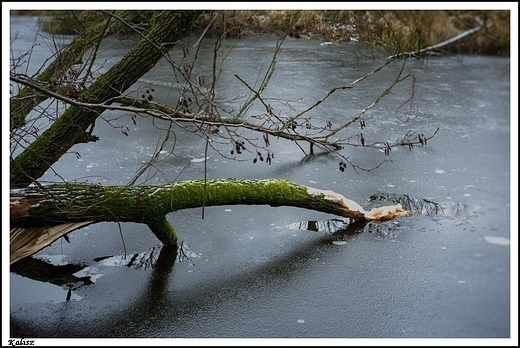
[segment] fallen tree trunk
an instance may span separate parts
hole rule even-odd
[[[10,203],[10,246],[11,264],[44,248],[60,237],[86,225],[104,221],[145,223],[164,245],[177,245],[177,235],[166,218],[167,213],[184,209],[208,206],[225,205],[261,205],[298,207],[355,219],[368,220],[386,220],[410,213],[399,204],[377,208],[367,211],[357,203],[335,192],[316,189],[279,179],[263,180],[228,180],[190,181],[159,186],[108,186],[65,183],[11,190]]]

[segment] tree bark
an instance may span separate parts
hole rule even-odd
[[[191,29],[193,23],[199,14],[199,11],[165,11],[162,15],[157,17],[156,25],[152,28],[148,35],[144,38],[120,61],[109,70],[106,74],[99,76],[91,86],[80,93],[78,101],[96,104],[101,103],[111,104],[112,100],[134,84],[138,79],[152,68],[174,45],[179,40]],[[103,110],[87,110],[71,105],[54,123],[11,162],[10,171],[10,181],[12,187],[26,187],[41,176],[65,153],[74,145],[91,139],[89,129]]]
[[[92,46],[96,44],[104,37],[112,33],[107,28],[107,20],[94,26],[83,35],[76,38],[65,48],[59,53],[54,61],[43,71],[35,79],[40,83],[46,85],[54,85],[63,75],[68,69],[81,60],[84,55]],[[15,97],[11,98],[10,103],[10,127],[11,131],[15,129],[23,127],[26,123],[25,119],[31,110],[49,97],[48,95],[27,87],[23,87]]]
[[[11,263],[37,252],[61,236],[86,225],[103,221],[145,223],[164,245],[173,245],[177,244],[177,235],[166,218],[167,213],[179,210],[207,206],[226,205],[252,205],[291,206],[318,211],[355,219],[370,220],[386,220],[411,213],[402,209],[400,204],[378,208],[366,211],[359,204],[332,191],[320,190],[278,179],[266,180],[230,180],[190,181],[159,186],[109,186],[78,184],[55,184],[42,187],[33,187],[11,191],[10,210],[11,232]]]

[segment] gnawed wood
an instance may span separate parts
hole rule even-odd
[[[357,220],[387,220],[413,213],[402,208],[401,204],[380,207],[367,211],[359,204],[331,190],[321,190],[279,179],[257,180],[246,180],[224,179],[226,180],[188,181],[158,186],[108,186],[65,183],[11,190],[11,241],[11,264],[44,248],[60,237],[77,229],[93,223],[104,221],[145,223],[164,245],[175,245],[178,239],[175,231],[166,218],[167,213],[179,210],[206,206],[229,205],[252,205],[291,206],[328,213]]]
[[[325,199],[340,203],[344,210],[342,216],[358,219],[362,219],[370,221],[375,220],[383,221],[393,219],[399,216],[412,214],[412,212],[404,210],[400,202],[395,205],[373,208],[371,211],[367,211],[354,201],[346,198],[342,195],[330,190],[321,190],[309,187],[308,190],[311,195],[322,195]]]

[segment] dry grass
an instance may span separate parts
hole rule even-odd
[[[314,38],[336,40],[349,40],[352,30],[347,30],[334,23],[340,24],[345,21],[345,14],[351,11],[321,11],[287,10],[251,11],[243,10],[234,10],[232,11],[223,11],[221,17],[210,26],[210,32],[214,35],[223,34],[230,36],[275,35],[273,36],[287,35],[297,38]],[[208,25],[214,14],[210,13],[203,13],[196,22],[196,30],[201,31]]]
[[[457,53],[470,53],[493,54],[508,56],[510,48],[510,11],[368,11],[357,15],[356,21],[360,34],[365,41],[375,42],[391,50],[412,51],[439,43],[449,39],[465,31],[478,26],[477,17],[484,21],[488,25],[474,35],[448,48],[449,51]]]
[[[228,37],[235,37],[259,35],[287,35],[297,38],[308,38],[329,41],[349,41],[352,37],[384,48],[391,53],[402,51],[412,51],[442,42],[478,25],[475,19],[477,16],[486,21],[487,27],[468,38],[448,48],[451,52],[489,54],[510,56],[510,10],[469,11],[427,10],[419,11],[377,11],[321,10],[317,11],[303,10],[228,10],[219,12],[209,29],[209,35],[224,35]],[[82,20],[99,20],[99,11],[44,11],[39,14],[54,14],[54,19],[44,30],[61,33],[65,30],[74,32],[76,26],[84,27]],[[193,30],[201,32],[215,16],[214,12],[205,11],[199,17]],[[146,27],[146,17],[154,11],[135,11],[135,16],[141,27]],[[11,15],[38,15],[33,11],[26,13],[16,13],[12,11]]]
[[[391,53],[402,51],[413,51],[442,42],[478,25],[477,16],[489,25],[469,38],[447,48],[451,52],[466,53],[494,54],[508,56],[510,51],[510,11],[450,11],[446,10],[400,11],[348,11],[344,10],[328,11],[293,10],[239,11],[224,11],[221,20],[214,23],[211,29],[213,35],[224,33],[228,36],[273,35],[287,35],[297,38],[313,38],[328,41],[348,41],[353,37],[383,47]],[[200,17],[197,23],[198,28],[204,28],[212,15],[208,13]]]

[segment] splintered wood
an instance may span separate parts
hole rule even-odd
[[[72,231],[90,224],[93,222],[88,220],[87,222],[77,223],[69,223],[51,227],[16,228],[10,229],[10,264],[11,264],[27,256],[31,255],[47,246],[60,237]]]
[[[369,211],[367,211],[356,202],[347,198],[342,195],[330,190],[321,190],[309,187],[308,188],[309,195],[318,196],[322,196],[324,199],[339,203],[342,208],[342,215],[346,217],[358,219],[375,220],[381,221],[388,220],[404,215],[410,215],[411,212],[403,209],[400,203],[390,206],[384,206],[375,208]]]

